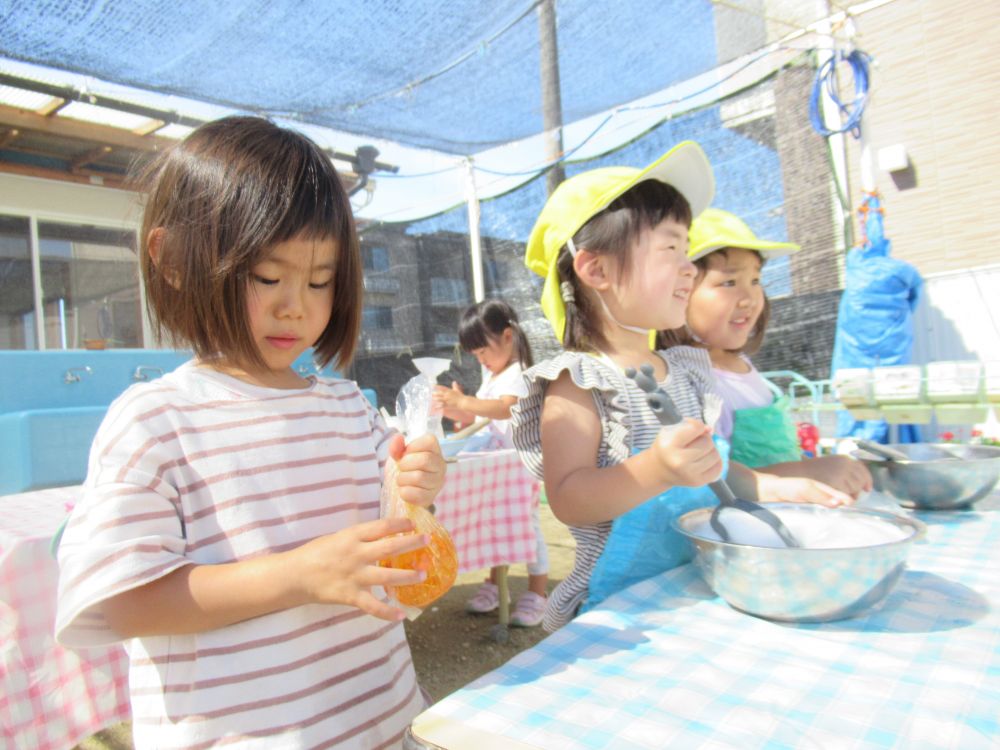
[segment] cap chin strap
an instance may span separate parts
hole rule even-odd
[[[625,330],[645,335],[649,332],[649,328],[627,325],[617,320],[608,307],[599,292],[597,294],[598,298],[605,313],[611,321],[621,328]]]
[[[696,342],[703,345],[706,345],[703,339],[695,333],[693,329],[687,324],[685,324],[685,328],[689,336]]]
[[[648,334],[649,329],[642,327],[632,326],[624,324],[617,320],[608,307],[600,294],[601,293],[597,293],[598,299],[605,313],[609,319],[622,329],[645,335]],[[571,237],[566,242],[567,248],[574,259],[577,255],[578,251]]]

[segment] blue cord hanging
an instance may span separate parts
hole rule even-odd
[[[813,129],[826,138],[834,134],[850,131],[855,138],[860,138],[860,122],[868,99],[870,80],[870,56],[863,51],[854,50],[846,54],[842,51],[838,50],[820,66],[815,76],[809,104],[809,116]],[[851,67],[854,83],[854,100],[847,104],[842,103],[838,95],[835,73],[836,66],[844,61]],[[837,105],[842,122],[841,127],[830,129],[824,124],[819,105],[821,94],[824,90],[833,102]]]

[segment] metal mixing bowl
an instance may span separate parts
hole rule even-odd
[[[889,493],[905,506],[920,509],[951,510],[966,507],[988,495],[996,485],[1000,476],[1000,447],[947,444],[932,445],[917,443],[913,444],[894,444],[889,446],[909,456],[908,461],[886,461],[861,450],[853,452],[854,457],[864,462],[871,472],[875,489]],[[941,458],[938,449],[945,449],[959,459]]]
[[[875,510],[854,508],[828,509],[820,506],[777,503],[769,505],[794,532],[794,514],[848,514],[847,518],[877,519],[901,530],[904,535],[902,539],[866,546],[835,548],[775,548],[729,543],[696,534],[708,521],[713,508],[705,508],[685,513],[674,523],[679,532],[688,538],[695,548],[694,563],[707,584],[733,608],[766,619],[785,622],[826,622],[858,616],[878,603],[889,593],[903,572],[911,545],[924,532],[921,521]]]

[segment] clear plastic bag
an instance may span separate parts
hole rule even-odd
[[[441,358],[424,357],[411,360],[420,373],[404,384],[397,395],[396,406],[396,415],[402,430],[409,440],[428,432],[432,433],[440,440],[444,438],[441,422],[441,412],[434,408],[432,394],[438,376],[450,367],[452,361]]]
[[[388,592],[404,609],[411,618],[449,590],[457,577],[458,567],[457,553],[449,533],[427,509],[406,502],[399,497],[397,482],[397,469],[395,461],[389,458],[386,467],[381,499],[383,517],[407,517],[413,522],[415,532],[428,535],[430,539],[428,546],[383,560],[381,564],[387,567],[425,571],[428,577],[421,583],[387,588]]]
[[[382,518],[406,517],[412,521],[415,532],[428,535],[430,541],[427,547],[383,560],[380,564],[386,567],[424,571],[428,575],[422,583],[387,588],[388,593],[404,610],[411,619],[419,615],[422,609],[437,599],[450,589],[457,577],[458,565],[457,552],[449,533],[428,510],[404,501],[399,495],[396,462],[390,458],[387,462],[380,500]],[[429,431],[440,432],[440,414],[431,415],[433,381],[431,374],[449,364],[449,360],[424,359],[413,361],[422,372],[404,385],[397,398],[397,420],[407,440],[411,441]],[[431,425],[432,419],[436,419],[438,427],[435,431]]]

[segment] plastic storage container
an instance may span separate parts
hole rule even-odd
[[[880,409],[883,418],[890,424],[925,424],[930,422],[933,415],[933,407],[925,401],[926,393],[923,367],[918,365],[905,365],[873,368],[874,398]]]
[[[983,375],[985,396],[988,401],[996,403],[1000,403],[1000,361],[991,361],[983,364],[984,377]]]
[[[928,401],[932,403],[943,403],[952,404],[981,401],[983,366],[979,361],[945,361],[926,364],[926,392]]]
[[[873,380],[872,370],[868,368],[845,368],[837,371],[834,375],[832,385],[838,400],[843,406],[847,408],[853,418],[858,420],[875,419],[881,418],[881,414],[874,401]]]
[[[918,365],[906,365],[902,366],[880,367],[873,368],[873,388],[875,401],[879,404],[919,404],[924,400],[925,392],[924,387],[923,368]]]

